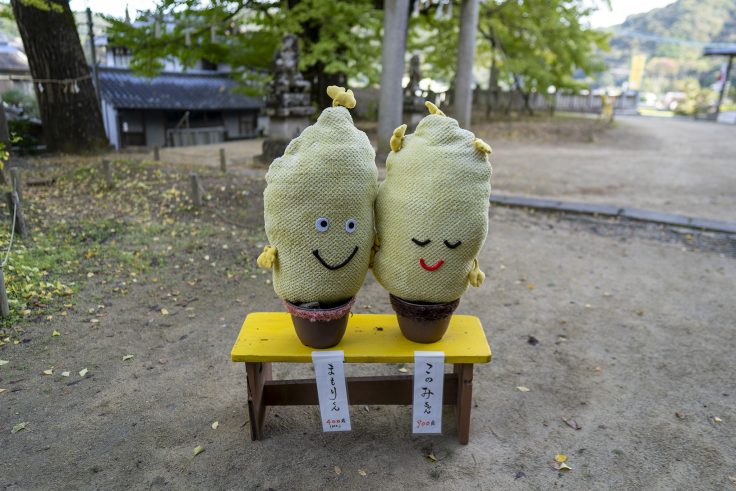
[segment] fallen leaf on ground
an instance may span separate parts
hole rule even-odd
[[[559,464],[559,470],[562,471],[568,471],[572,470],[572,468],[563,462]]]
[[[52,375],[53,373],[53,368],[49,368],[51,369],[44,370],[42,373],[45,375]]]
[[[437,462],[437,458],[436,457],[433,453],[430,453],[425,457],[429,460],[433,462]]]
[[[164,315],[169,315],[169,311],[165,308],[162,308],[160,311],[161,314]]]
[[[204,447],[199,445],[195,447],[193,451],[194,456],[196,456],[200,454],[205,451]]]
[[[583,427],[577,423],[574,419],[562,417],[562,421],[566,423],[569,427],[575,430],[579,430]]]
[[[362,469],[359,469],[358,472],[361,476],[366,477],[367,475],[366,471]]]
[[[556,454],[554,458],[555,461],[559,463],[563,463],[567,461],[567,456],[564,454]]]
[[[79,373],[79,376],[83,377],[88,373],[88,369],[87,368],[83,368]]]
[[[27,422],[22,422],[13,426],[11,430],[11,434],[14,434],[22,430],[26,429]]]
[[[60,336],[61,335],[59,331],[57,330],[53,330],[52,335],[54,337]]]
[[[0,360],[0,366],[8,364],[10,362],[7,360]]]
[[[64,377],[68,377],[70,376],[70,372],[68,371],[64,371],[60,374]]]
[[[212,429],[217,429],[219,426],[219,421],[216,421],[211,424]]]
[[[530,389],[524,386],[517,386],[516,389],[522,392],[529,392],[530,390]]]
[[[122,357],[122,361],[126,361],[130,360],[134,358],[134,355],[132,354],[127,354]]]
[[[340,467],[338,466],[334,466],[334,471],[336,475],[341,475],[342,471]]]

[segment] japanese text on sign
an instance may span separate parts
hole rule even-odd
[[[323,431],[351,431],[348,400],[343,364],[344,358],[343,350],[312,352],[312,357],[315,373]]]
[[[415,359],[413,408],[413,433],[441,433],[444,372],[444,352],[415,351]]]

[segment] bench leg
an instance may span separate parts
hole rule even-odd
[[[246,362],[248,400],[248,409],[251,433],[251,440],[259,440],[263,438],[263,427],[267,409],[264,398],[264,386],[265,382],[272,379],[272,367],[270,363]]]
[[[467,444],[469,440],[470,422],[470,416],[472,404],[472,391],[473,369],[473,364],[454,364],[454,373],[458,376],[456,412],[458,439],[461,444]]]

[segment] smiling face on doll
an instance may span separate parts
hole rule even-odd
[[[269,241],[278,251],[278,258],[274,266],[274,289],[279,296],[293,303],[338,301],[353,297],[361,286],[368,268],[374,234],[373,205],[377,189],[377,171],[374,161],[374,153],[366,135],[355,128],[348,112],[344,107],[334,107],[324,111],[315,125],[309,127],[289,145],[283,157],[273,162],[266,177],[267,187],[264,193],[264,213]]]

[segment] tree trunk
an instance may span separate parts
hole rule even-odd
[[[479,12],[479,0],[463,0],[461,5],[459,38],[458,42],[457,67],[455,81],[454,113],[461,127],[469,128],[471,123],[473,91],[473,76],[472,72],[475,49],[475,43]]]
[[[324,72],[324,63],[317,63],[305,72],[305,77],[312,82],[311,91],[311,96],[313,101],[317,102],[320,111],[331,106],[332,100],[327,94],[327,87],[334,85],[347,87],[347,78],[344,73],[334,73],[332,74]]]
[[[385,0],[384,5],[384,30],[382,44],[382,68],[381,72],[378,121],[378,152],[380,161],[390,152],[389,142],[394,129],[402,124],[403,104],[403,92],[402,81],[404,74],[404,58],[406,46],[406,34],[408,18],[408,0]]]
[[[98,101],[85,59],[73,16],[67,0],[47,0],[48,10],[35,7],[22,0],[12,0],[13,11],[28,59],[36,93],[43,125],[45,139],[48,149],[53,151],[74,152],[93,150],[106,146],[107,142]]]
[[[490,119],[492,113],[497,102],[498,71],[496,63],[496,54],[495,41],[489,41],[490,47],[491,59],[489,73],[488,91],[486,101],[486,119]]]

